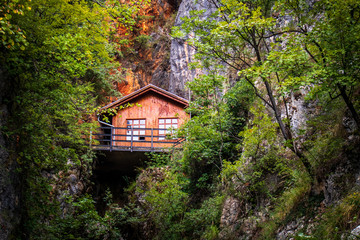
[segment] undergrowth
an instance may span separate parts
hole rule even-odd
[[[308,175],[298,171],[293,171],[293,185],[284,191],[281,196],[277,199],[275,203],[275,207],[272,212],[270,219],[264,223],[260,224],[262,231],[261,235],[263,239],[273,239],[275,232],[282,224],[286,223],[287,217],[294,211],[298,208],[300,203],[302,203],[309,193],[311,188],[311,180]]]
[[[356,191],[358,192],[353,192],[344,197],[342,201],[337,205],[331,208],[322,216],[322,220],[320,224],[317,228],[314,234],[314,239],[343,239],[351,235],[348,229],[352,229],[357,226],[360,222],[360,192]],[[356,236],[358,237],[353,239],[359,239],[360,236]]]

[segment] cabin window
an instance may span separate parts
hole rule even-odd
[[[133,141],[144,141],[145,139],[145,132],[146,120],[144,119],[128,119],[127,122],[127,133],[126,140],[131,141],[131,140],[132,130],[133,132]],[[143,129],[145,130],[142,130]]]
[[[178,127],[178,119],[176,118],[167,118],[165,119],[159,119],[159,129],[162,129],[160,130],[159,131],[159,140],[163,140],[167,137],[165,136],[170,136],[174,134],[175,129],[179,128]]]

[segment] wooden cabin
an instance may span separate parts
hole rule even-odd
[[[113,116],[107,115],[109,119],[108,123],[100,120],[100,115],[99,121],[101,126],[102,132],[95,134],[99,144],[94,148],[103,149],[125,151],[154,151],[163,149],[169,147],[176,146],[183,140],[177,136],[177,129],[185,122],[189,119],[189,115],[185,112],[185,108],[188,107],[188,101],[185,99],[156,86],[150,84],[101,108],[101,112],[109,112],[113,109],[117,113]]]

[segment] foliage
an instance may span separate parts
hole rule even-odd
[[[162,169],[164,176],[162,180],[158,180],[157,184],[150,184],[149,188],[144,192],[147,206],[146,208],[150,211],[150,217],[159,232],[156,239],[164,239],[168,238],[173,239],[182,239],[181,236],[184,226],[180,223],[186,210],[189,197],[187,193],[183,191],[183,188],[187,183],[186,179],[176,172],[171,171],[171,169]],[[137,191],[142,191],[138,189]]]
[[[50,196],[54,194],[50,184],[54,184],[48,176],[53,176],[60,172],[66,172],[70,166],[76,166],[82,171],[85,182],[91,168],[93,155],[88,152],[87,142],[89,138],[89,130],[94,127],[92,120],[95,104],[103,101],[108,94],[114,93],[113,85],[119,65],[113,61],[117,47],[110,43],[110,23],[116,18],[120,17],[119,22],[130,22],[134,8],[115,1],[100,2],[90,1],[70,1],[54,0],[20,1],[6,1],[0,8],[1,39],[0,54],[1,69],[4,73],[6,85],[9,90],[5,100],[11,115],[8,127],[1,130],[15,143],[16,157],[23,180],[22,192],[24,197],[22,201],[22,237],[31,239],[46,238],[51,231],[44,228],[44,223],[54,216],[60,215],[59,205]],[[96,215],[91,202],[83,202],[93,212],[85,217],[101,222]],[[100,232],[92,236],[102,239]],[[65,239],[60,235],[56,238]],[[128,13],[124,18],[124,11]],[[95,233],[101,229],[94,229]]]
[[[242,140],[236,135],[244,126],[246,121],[248,104],[253,100],[252,95],[243,94],[240,92],[248,90],[248,85],[239,83],[225,94],[221,92],[225,86],[224,76],[220,75],[221,68],[215,69],[189,83],[189,86],[192,91],[194,100],[190,104],[188,111],[192,113],[192,118],[184,128],[187,139],[184,148],[181,164],[183,171],[189,175],[191,180],[190,189],[195,192],[199,190],[206,192],[211,188],[222,168],[222,163],[224,160],[233,161],[239,156],[236,147]]]
[[[147,23],[148,18],[152,18],[154,16],[148,16],[146,13],[152,6],[151,0],[133,1],[129,1],[125,4],[122,4],[118,1],[113,0],[112,4],[120,8],[116,17],[113,21],[111,25],[111,29],[113,34],[111,36],[110,41],[116,43],[118,50],[117,54],[117,58],[122,60],[127,59],[138,59],[138,54],[140,50],[148,48],[147,41],[151,38],[144,29],[144,25],[149,23]]]
[[[306,199],[306,195],[309,194],[311,187],[311,181],[308,176],[301,172],[297,171],[292,171],[292,178],[293,186],[289,186],[287,190],[284,191],[280,197],[276,200],[277,204],[275,208],[272,213],[270,220],[262,224],[262,237],[265,239],[273,239],[276,230],[280,223],[284,222],[287,216],[298,207],[299,204]]]
[[[351,193],[350,193],[341,201],[339,205],[333,207],[325,213],[324,218],[320,225],[314,234],[314,236],[318,239],[324,238],[329,239],[342,239],[347,236],[351,236],[347,229],[352,229],[358,225],[358,220],[360,216],[360,193],[356,191]]]
[[[268,220],[260,225],[262,238],[272,239],[277,228],[286,222],[299,205],[306,201],[313,183],[300,164],[301,160],[308,173],[327,174],[332,166],[330,160],[339,158],[344,142],[344,133],[339,125],[346,114],[345,107],[358,125],[359,92],[359,2],[352,0],[328,0],[316,1],[309,6],[308,1],[296,0],[262,0],[250,1],[216,0],[212,12],[192,11],[190,17],[184,18],[182,26],[174,28],[173,37],[187,37],[187,42],[196,48],[197,54],[193,66],[205,73],[187,85],[193,93],[188,111],[193,117],[181,131],[187,139],[180,157],[152,153],[147,168],[159,174],[148,177],[144,188],[137,186],[134,191],[144,199],[139,209],[132,205],[122,208],[110,202],[104,216],[99,215],[90,196],[69,198],[67,206],[70,210],[66,215],[55,196],[53,178],[74,166],[80,169],[84,178],[90,174],[93,155],[86,147],[89,130],[94,126],[91,120],[96,104],[106,99],[106,95],[113,93],[113,84],[119,76],[119,66],[113,61],[115,57],[121,58],[138,56],[138,51],[147,49],[150,38],[140,29],[146,18],[140,12],[149,5],[149,1],[131,1],[126,4],[116,1],[20,0],[4,2],[0,8],[0,61],[10,90],[6,100],[12,116],[10,124],[1,130],[16,144],[16,156],[23,179],[22,219],[21,237],[28,239],[119,239],[124,229],[133,227],[146,217],[155,227],[155,239],[215,239],[219,237],[221,210],[225,194],[234,195],[247,203],[246,216],[259,209],[263,199],[275,205]],[[338,238],[359,220],[359,195],[356,191],[344,198],[342,202],[324,215],[324,221],[315,232],[315,237]],[[296,133],[290,124],[289,103],[292,96],[308,90],[307,99],[312,101],[320,115],[311,119],[307,128]],[[130,104],[102,112],[105,121]],[[296,136],[306,131],[307,142],[302,143]],[[269,175],[277,178],[276,187],[269,182]],[[293,20],[284,25],[283,19],[290,15]],[[309,237],[298,234],[297,239]],[[293,158],[295,153],[300,161]]]
[[[284,139],[284,145],[294,152],[302,162],[309,174],[313,176],[313,172],[310,162],[302,151],[297,147],[296,139],[293,139],[293,132],[288,122],[289,118],[287,110],[285,118],[281,116],[280,109],[281,103],[287,108],[288,100],[280,90],[285,81],[299,80],[298,74],[302,74],[296,70],[284,72],[277,68],[279,57],[275,57],[277,51],[281,50],[281,44],[277,44],[277,36],[282,35],[283,31],[276,23],[272,10],[274,1],[257,1],[253,2],[245,1],[225,1],[219,0],[213,2],[214,9],[210,17],[204,18],[205,11],[192,11],[191,16],[183,19],[184,23],[179,27],[174,29],[174,36],[191,36],[186,40],[197,49],[197,58],[203,67],[208,67],[209,63],[225,64],[234,71],[236,71],[240,81],[245,82],[251,86],[254,94],[272,111],[281,133]],[[299,53],[290,50],[282,52],[284,61],[278,63],[282,66],[293,66],[300,58],[304,63],[304,57],[294,53]],[[302,66],[300,62],[294,66]]]
[[[135,42],[136,46],[143,48],[145,48],[149,47],[149,43],[148,43],[151,38],[151,36],[145,35],[140,35],[135,37]]]
[[[248,110],[248,106],[253,100],[253,94],[241,94],[250,87],[240,82],[234,85],[225,95],[221,90],[226,87],[225,78],[219,74],[222,70],[221,66],[194,80],[188,85],[192,90],[194,99],[187,110],[192,113],[192,119],[179,131],[188,138],[183,151],[178,155],[166,155],[152,154],[146,171],[160,171],[159,166],[162,172],[155,175],[152,180],[147,181],[146,188],[141,187],[136,190],[145,196],[146,204],[145,210],[150,211],[150,218],[156,227],[156,237],[160,239],[169,238],[174,239],[193,238],[216,239],[219,232],[220,215],[223,199],[222,195],[209,196],[215,189],[222,166],[222,162],[226,159],[231,162],[235,161],[238,157],[237,145],[241,142],[241,138],[236,134],[244,128]],[[143,175],[138,178],[143,180]]]
[[[278,193],[284,187],[285,183],[290,182],[289,177],[292,172],[289,161],[284,157],[284,150],[279,143],[278,137],[276,131],[276,124],[271,121],[262,104],[257,104],[250,108],[250,113],[252,116],[244,130],[239,133],[243,140],[240,146],[242,150],[241,158],[233,163],[224,160],[224,166],[220,176],[223,184],[228,192],[252,204],[256,207],[260,206],[260,199],[266,198],[272,200],[276,199]],[[271,183],[269,179],[270,176],[280,179],[275,183]],[[244,186],[243,188],[238,186]]]
[[[24,13],[31,10],[31,7],[27,7],[26,4],[19,1],[4,1],[0,7],[0,28],[1,46],[11,50],[18,49],[24,50],[27,44],[25,34],[22,30],[17,24],[12,21],[13,15],[24,15]]]
[[[103,240],[118,239],[122,237],[122,228],[127,224],[137,221],[130,217],[131,210],[125,208],[121,208],[115,204],[108,202],[108,209],[104,216],[100,216],[94,206],[94,201],[91,196],[85,195],[76,200],[75,200],[70,197],[67,199],[68,211],[62,218],[60,215],[53,218],[48,225],[45,225],[43,229],[48,232],[43,232],[43,236],[39,236],[39,239],[44,239],[45,235],[49,239],[99,239]]]
[[[100,116],[102,121],[109,123],[110,123],[110,119],[114,116],[116,116],[120,110],[127,108],[130,108],[135,106],[137,107],[141,107],[141,105],[137,103],[129,103],[129,102],[123,105],[120,105],[116,107],[111,107],[104,109],[103,109],[100,107],[97,108],[96,111],[97,116]]]
[[[322,178],[323,173],[329,171],[331,167],[339,163],[345,143],[343,139],[344,137],[344,128],[341,123],[345,114],[346,109],[343,103],[339,98],[330,102],[326,101],[325,103],[319,103],[323,110],[321,114],[315,115],[308,120],[307,125],[307,132],[312,133],[307,138],[304,144],[311,154],[312,162],[316,169],[317,175]]]
[[[279,1],[279,8],[283,15],[285,11],[293,17],[297,26],[293,30],[298,34],[292,34],[289,38],[297,43],[300,55],[306,54],[311,60],[310,64],[305,64],[309,68],[304,74],[308,79],[300,85],[304,86],[309,83],[313,84],[312,91],[312,96],[317,96],[325,94],[331,99],[341,97],[355,121],[358,127],[360,123],[358,112],[359,106],[354,90],[359,89],[358,72],[359,67],[358,64],[360,38],[358,32],[360,26],[359,19],[360,15],[359,8],[359,2],[351,0],[347,1],[330,0],[313,3],[311,7],[307,6],[304,1]]]
[[[145,162],[148,168],[151,167],[163,167],[170,164],[171,155],[167,154],[169,153],[164,153],[148,152],[150,153],[146,153],[148,160]]]
[[[338,133],[342,117],[346,114],[342,108],[345,104],[353,119],[357,121],[358,100],[354,97],[358,88],[358,70],[357,63],[352,64],[358,56],[358,2],[350,0],[341,6],[341,1],[334,0],[316,1],[310,7],[307,1],[244,1],[221,0],[212,2],[214,7],[210,10],[191,11],[190,17],[184,17],[182,26],[173,28],[173,37],[183,38],[197,50],[193,67],[205,73],[187,85],[193,93],[189,109],[192,118],[182,130],[187,139],[181,159],[173,159],[185,176],[189,177],[189,185],[183,184],[181,189],[192,196],[186,207],[181,204],[181,215],[186,223],[191,220],[200,223],[198,227],[176,223],[172,226],[187,237],[190,232],[197,238],[216,238],[219,231],[218,227],[219,215],[211,215],[205,209],[210,195],[214,196],[221,186],[224,191],[245,201],[249,209],[244,215],[251,215],[252,211],[260,211],[265,200],[276,207],[267,209],[272,212],[270,218],[260,225],[262,239],[273,239],[277,229],[288,221],[302,204],[311,202],[310,194],[315,182],[314,173],[324,165],[329,163],[328,158],[338,158],[345,137]],[[320,117],[311,119],[308,129],[294,129],[290,124],[290,100],[300,94],[308,94],[307,100],[310,100]],[[323,103],[328,102],[329,92],[331,100],[341,95],[344,102],[340,104],[337,100],[331,103],[338,111],[329,110]],[[276,177],[276,186],[271,186],[270,177]],[[307,137],[309,141],[304,143],[296,136]],[[293,21],[283,22],[288,15],[293,16]],[[234,72],[238,75],[233,82],[227,82],[231,79]],[[163,220],[167,218],[159,213],[152,212]],[[262,103],[252,101],[255,95]],[[305,235],[297,235],[298,239],[310,237]],[[350,215],[357,215],[357,207]],[[328,229],[336,229],[335,223]],[[179,199],[177,194],[173,200]],[[349,224],[342,229],[349,228]]]
[[[257,142],[255,147],[253,144],[250,148],[244,148],[245,151],[241,161],[245,162],[250,159],[250,161],[247,165],[244,171],[245,173],[243,179],[248,185],[248,201],[255,203],[258,207],[260,203],[260,199],[266,198],[272,200],[274,200],[285,185],[290,183],[289,177],[292,171],[290,168],[289,160],[284,157],[282,151],[285,150],[274,143],[271,144],[271,138],[259,138],[262,142]],[[247,156],[248,153],[254,149],[254,155]],[[277,179],[274,183],[270,179],[273,177]],[[265,129],[263,132],[267,132]],[[251,136],[252,139],[255,136]],[[249,159],[245,158],[249,157]]]
[[[142,172],[139,178],[135,189],[136,195],[144,200],[140,208],[143,209],[134,215],[139,219],[146,218],[147,225],[154,224],[152,239],[216,239],[220,222],[220,218],[224,196],[218,195],[209,198],[202,202],[199,208],[191,208],[189,202],[190,196],[186,191],[188,183],[188,179],[183,176],[183,174],[169,167],[158,168],[156,167],[150,167]]]
[[[259,156],[264,156],[268,150],[269,146],[273,146],[276,142],[277,133],[276,132],[276,126],[271,120],[268,114],[267,114],[264,106],[259,104],[255,107],[251,107],[250,111],[253,115],[253,118],[249,121],[248,125],[244,130],[238,134],[244,138],[242,146],[245,150],[242,155],[243,158],[251,157],[256,160]],[[266,145],[264,145],[264,140],[265,142]]]
[[[186,236],[190,239],[205,239],[209,240],[213,239],[217,239],[219,231],[219,227],[222,208],[224,196],[219,195],[210,198],[202,202],[201,207],[197,209],[191,209],[190,211],[186,212],[183,221],[184,226],[185,224],[185,232]]]

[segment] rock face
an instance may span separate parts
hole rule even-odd
[[[188,45],[185,39],[171,39],[170,32],[172,26],[180,26],[182,22],[181,18],[189,16],[191,10],[207,10],[203,17],[206,18],[211,14],[213,8],[210,2],[206,0],[197,1],[196,3],[192,0],[184,0],[180,2],[179,0],[168,0],[164,1],[158,0],[153,0],[151,6],[140,13],[145,16],[153,16],[152,20],[145,22],[138,34],[144,35],[148,35],[149,39],[145,46],[135,48],[135,53],[130,57],[126,57],[119,60],[124,70],[122,73],[124,81],[117,86],[119,90],[124,96],[150,83],[165,89],[180,96],[188,98],[190,93],[185,89],[186,82],[191,81],[201,72],[189,68],[189,63],[193,62],[193,56],[196,54],[194,48]],[[174,25],[172,15],[178,8],[178,13]]]
[[[349,240],[354,240],[359,238],[360,236],[360,225],[358,226],[354,229],[351,231],[351,236],[348,237]]]
[[[133,41],[133,45],[130,45],[131,51],[126,47],[122,46],[121,50],[124,56],[118,58],[122,68],[122,82],[118,85],[118,89],[124,96],[150,83],[165,89],[169,90],[170,66],[169,60],[170,58],[170,32],[174,19],[174,12],[178,9],[179,1],[175,0],[152,0],[150,5],[142,9],[138,14],[147,20],[144,20],[136,26],[132,32],[125,29],[119,28],[118,31],[119,36],[123,36],[127,34],[130,41]]]
[[[335,203],[340,200],[344,193],[355,188],[360,190],[360,163],[358,157],[360,154],[360,149],[351,149],[347,151],[346,147],[348,146],[344,145],[345,150],[339,158],[339,162],[336,167],[329,175],[325,180],[324,195],[325,198],[324,203],[327,205],[331,205]],[[354,136],[346,143],[350,146],[359,146],[360,138]]]
[[[291,130],[292,129],[295,136],[293,137],[299,137],[299,133],[301,130],[306,128],[306,122],[312,114],[316,111],[314,102],[305,102],[304,97],[307,93],[306,89],[302,89],[295,93],[291,93],[289,99],[288,98],[287,112],[289,113]],[[282,111],[282,117],[286,118],[286,111],[284,108]]]
[[[172,26],[180,26],[182,22],[181,18],[189,16],[191,10],[207,10],[203,17],[206,18],[211,14],[213,8],[208,0],[201,0],[195,3],[193,0],[184,0],[180,2],[179,0],[168,0],[164,1],[158,0],[153,0],[151,6],[143,11],[141,15],[154,17],[144,23],[139,32],[134,35],[134,37],[141,35],[148,35],[150,39],[143,45],[138,42],[133,55],[118,59],[123,69],[122,74],[123,82],[118,85],[118,89],[124,96],[150,83],[165,89],[180,96],[188,98],[190,93],[185,89],[186,82],[191,81],[201,72],[189,68],[189,63],[193,62],[193,56],[196,54],[194,48],[188,45],[185,39],[171,39],[170,32]],[[173,14],[178,8],[178,12],[174,24]],[[124,30],[119,29],[119,35]]]
[[[185,83],[195,78],[196,74],[195,70],[189,69],[188,64],[192,62],[192,57],[195,53],[193,48],[189,47],[184,40],[174,39],[171,45],[171,55],[170,59],[171,67],[171,73],[169,85],[169,91],[176,94],[186,98],[188,98],[190,94],[185,91]]]
[[[229,197],[225,202],[223,208],[222,214],[220,222],[221,227],[225,227],[233,225],[236,221],[239,216],[241,210],[240,207],[240,201],[237,199],[233,197]]]
[[[11,235],[12,231],[16,230],[16,227],[20,220],[19,191],[19,186],[20,186],[18,174],[16,172],[17,164],[14,157],[10,155],[8,151],[9,147],[5,138],[1,130],[0,132],[0,239],[8,239]],[[4,81],[0,81],[0,128],[6,124],[8,116],[8,111],[7,106],[3,103],[6,91],[6,87]],[[3,79],[4,74],[0,67],[0,79]]]
[[[67,197],[71,196],[75,198],[80,195],[84,193],[85,188],[87,187],[87,182],[80,176],[82,175],[80,169],[69,161],[68,164],[71,168],[66,172],[60,172],[56,174],[51,173],[43,171],[43,177],[48,178],[52,182],[51,187],[52,185],[52,196],[56,197],[57,201],[59,201],[61,210],[62,212],[62,216],[64,216],[68,213],[71,213],[69,209],[70,205],[66,202]]]
[[[185,90],[185,86],[186,82],[192,81],[200,72],[196,70],[190,69],[189,64],[193,61],[193,57],[195,54],[195,49],[187,44],[186,39],[173,39],[171,42],[170,63],[171,67],[171,73],[169,85],[169,91],[184,97],[187,98],[189,97],[189,93]],[[196,3],[192,0],[183,0],[180,5],[174,26],[180,26],[182,22],[181,18],[190,16],[190,11],[195,10],[206,10],[206,13],[202,16],[205,20],[213,11],[213,7],[210,2],[211,1],[203,0],[197,1]],[[192,36],[187,36],[188,39]]]
[[[239,218],[242,210],[240,205],[240,201],[236,198],[230,196],[225,200],[220,221],[220,227],[222,230],[219,236],[222,239],[227,239],[230,234],[231,236],[234,232],[239,223]]]

